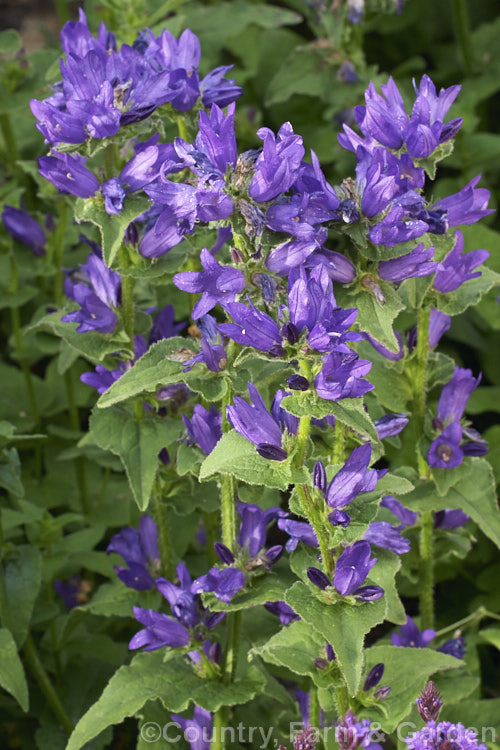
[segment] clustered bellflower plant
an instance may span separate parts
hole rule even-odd
[[[491,251],[477,247],[467,229],[494,213],[480,174],[444,194],[437,170],[461,136],[460,84],[439,89],[426,72],[407,90],[391,76],[370,81],[361,99],[329,134],[346,172],[334,177],[313,137],[304,138],[290,121],[254,120],[237,66],[219,65],[207,70],[200,41],[179,15],[160,28],[154,11],[151,26],[130,37],[101,23],[96,34],[83,9],[62,27],[58,80],[38,90],[30,105],[43,154],[36,164],[41,194],[56,208],[43,222],[28,189],[17,206],[5,205],[1,218],[12,248],[11,299],[33,298],[18,285],[18,268],[51,267],[55,280],[50,301],[41,305],[22,338],[18,308],[12,307],[17,354],[33,416],[34,468],[30,488],[41,510],[2,467],[15,464],[24,437],[2,428],[0,483],[15,500],[2,517],[6,532],[18,527],[48,553],[42,568],[38,546],[23,551],[33,571],[21,574],[8,535],[0,609],[11,677],[0,667],[0,683],[26,709],[21,652],[52,713],[42,744],[66,731],[69,750],[111,741],[110,727],[136,716],[141,742],[155,741],[151,727],[180,729],[179,741],[194,750],[229,749],[228,730],[271,722],[276,746],[298,750],[330,747],[322,733],[331,729],[340,750],[377,750],[403,719],[419,714],[424,723],[403,739],[410,750],[485,750],[459,700],[476,693],[478,636],[468,629],[499,615],[482,605],[472,614],[455,601],[456,622],[436,616],[435,588],[470,551],[479,558],[500,542],[500,526],[487,440],[470,420],[482,374],[438,349],[458,317],[500,281],[500,276],[484,265]],[[95,639],[109,668],[96,690],[93,661],[89,660],[89,690],[79,715],[44,668],[28,628],[37,593],[16,613],[17,581],[24,576],[45,585],[47,600],[33,628],[47,627],[41,649],[82,637],[81,651]],[[50,382],[62,376],[72,429],[55,421],[45,427],[55,441],[71,437],[74,446],[58,457],[74,465],[77,490],[67,489],[71,512],[50,514],[52,483],[47,477],[55,455],[39,451],[44,437],[37,392],[57,415]],[[307,3],[313,29],[337,21],[348,34],[374,10],[371,3]],[[44,380],[32,370],[31,341],[58,358]],[[78,408],[92,403],[87,433],[82,436]],[[345,63],[342,75],[352,85],[360,83],[352,63]],[[300,714],[303,726],[294,738],[287,728]],[[492,625],[482,638],[496,644],[498,633]],[[93,533],[89,558],[79,553]],[[45,296],[50,273],[39,271]],[[66,668],[57,656],[48,672]],[[430,678],[443,681],[443,698]],[[100,481],[86,471],[94,461]],[[111,616],[113,640],[104,634]]]

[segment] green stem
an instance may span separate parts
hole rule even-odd
[[[234,479],[230,476],[222,476],[220,481],[221,503],[222,539],[224,544],[233,552],[235,551],[236,541],[236,529]],[[226,393],[222,401],[222,429],[223,433],[227,432],[231,427],[226,415],[226,406],[231,403],[233,394],[231,384],[228,379]]]
[[[329,532],[325,527],[321,513],[321,508],[317,506],[314,500],[311,496],[309,486],[297,484],[295,487],[304,512],[312,526],[318,539],[323,566],[327,575],[332,578],[334,570],[334,563],[329,544]]]
[[[461,53],[463,60],[463,68],[466,76],[470,76],[474,70],[474,50],[472,42],[468,9],[467,0],[452,0],[453,11],[455,26],[455,34]]]
[[[115,143],[109,143],[106,147],[104,151],[105,169],[107,180],[115,176]]]
[[[210,566],[216,565],[219,560],[214,548],[214,543],[218,540],[219,520],[219,515],[217,511],[213,512],[202,511],[203,524],[206,536],[206,546],[208,559]]]
[[[226,724],[227,711],[226,707],[222,707],[213,715],[212,734],[211,750],[224,750],[225,743],[222,729]]]
[[[318,689],[311,680],[310,692],[309,690],[310,697],[309,712],[309,725],[315,728],[319,729],[320,725],[320,708],[318,696]]]
[[[134,284],[134,280],[132,276],[122,275],[122,300],[123,322],[126,333],[130,341],[130,345],[133,351],[134,333],[134,302],[133,298]]]
[[[414,381],[414,416],[416,429],[417,445],[416,447],[418,468],[421,478],[427,479],[429,474],[429,468],[421,452],[421,443],[424,433],[424,428],[427,400],[427,372],[429,348],[428,341],[430,314],[430,308],[422,308],[418,311],[417,328],[416,369]]]
[[[229,683],[233,681],[236,670],[238,656],[241,626],[241,611],[231,613],[228,617],[228,634],[224,665],[224,674],[223,679],[225,683]]]
[[[60,202],[59,223],[55,234],[54,241],[53,263],[55,271],[54,284],[54,298],[57,305],[61,304],[63,297],[63,273],[62,268],[63,264],[64,242],[67,220],[67,205],[64,199]]]
[[[171,529],[168,507],[162,501],[160,492],[157,490],[153,492],[154,513],[158,531],[158,543],[161,565],[161,574],[170,580],[173,580],[175,573],[173,559],[173,551]]]
[[[1,130],[5,145],[5,157],[9,167],[10,171],[14,174],[19,170],[16,163],[19,158],[19,152],[10,116],[8,113],[0,114],[0,130]]]
[[[179,135],[185,141],[189,142],[189,135],[185,119],[183,116],[178,116],[176,119]]]
[[[434,520],[432,511],[422,513],[420,540],[419,582],[420,600],[421,629],[434,628],[434,598],[433,594],[434,578],[433,540]]]
[[[332,456],[332,464],[342,464],[344,460],[345,436],[345,431],[343,423],[337,419],[335,423],[334,434],[334,442]]]
[[[90,512],[90,502],[88,492],[86,479],[85,460],[84,456],[79,456],[75,458],[75,468],[81,503],[84,513],[88,515]],[[64,374],[64,379],[67,397],[69,412],[70,422],[72,429],[76,432],[80,432],[81,427],[80,420],[74,394],[73,383],[70,370],[66,370]]]
[[[68,21],[70,20],[70,15],[69,4],[68,0],[55,0],[56,11],[58,17],[59,25],[62,26]]]
[[[41,661],[34,642],[29,634],[23,648],[23,653],[30,671],[35,679],[47,702],[55,715],[68,734],[72,733],[74,726],[67,714]]]
[[[480,621],[483,619],[490,618],[500,621],[500,615],[491,612],[483,607],[479,607],[474,613],[436,632],[436,637],[439,637],[448,633]]]

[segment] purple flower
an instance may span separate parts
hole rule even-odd
[[[448,293],[457,289],[464,283],[474,278],[481,276],[481,271],[477,271],[473,273],[474,269],[488,259],[490,254],[487,250],[481,249],[475,250],[464,254],[464,240],[463,235],[458,229],[455,233],[456,241],[454,247],[442,262],[440,271],[438,270],[434,279],[434,288],[441,293]]]
[[[432,629],[427,629],[420,632],[412,617],[407,616],[406,624],[400,627],[400,632],[391,634],[391,644],[394,646],[421,648],[427,647],[427,646],[435,637],[436,631]]]
[[[398,361],[404,357],[404,352],[403,343],[400,335],[397,331],[393,331],[398,345],[398,351],[394,352],[386,348],[369,334],[365,332],[362,333],[363,338],[371,344],[379,354],[393,361]]]
[[[472,729],[467,729],[464,725],[459,723],[455,724],[445,721],[436,724],[435,719],[427,720],[426,725],[420,730],[414,732],[404,740],[408,747],[408,750],[436,750],[445,746],[453,748],[456,750],[486,750],[486,745],[477,743],[477,733]]]
[[[435,512],[434,517],[434,524],[435,528],[448,529],[456,529],[466,524],[470,520],[469,516],[459,509],[443,509],[445,510]]]
[[[365,581],[371,569],[377,560],[376,558],[370,559],[371,555],[371,551],[370,544],[366,541],[358,541],[351,546],[346,548],[337,561],[334,576],[333,583],[338,592],[345,596],[352,594],[356,596],[357,592]]]
[[[219,66],[211,71],[201,80],[200,85],[203,107],[208,108],[215,104],[222,108],[233,102],[243,94],[241,87],[237,86],[234,79],[225,79],[224,77],[233,67],[233,65]]]
[[[475,223],[484,217],[493,213],[494,209],[488,209],[487,207],[490,197],[490,191],[484,188],[477,189],[475,187],[481,178],[480,174],[469,182],[459,193],[453,194],[442,199],[432,206],[432,211],[441,210],[446,211],[446,218],[449,227],[456,227],[464,224],[469,225]]]
[[[410,542],[400,534],[397,529],[387,522],[383,521],[377,521],[371,523],[364,535],[363,539],[375,545],[389,550],[397,554],[403,554],[410,551]]]
[[[437,410],[437,416],[442,425],[452,422],[458,422],[463,415],[469,398],[474,390],[480,384],[481,376],[474,378],[471,370],[457,367],[456,366],[451,380],[443,386],[439,400]]]
[[[263,400],[255,386],[249,382],[248,388],[251,401],[250,405],[242,397],[235,396],[233,405],[227,405],[227,418],[236,431],[256,446],[259,453],[269,459],[282,461],[286,459],[287,453],[282,447],[282,433],[278,423],[268,411]]]
[[[292,185],[295,180],[305,153],[301,136],[295,135],[292,126],[287,122],[280,127],[277,136],[268,128],[260,128],[256,133],[263,141],[263,148],[255,164],[255,172],[250,182],[249,189],[249,194],[252,199],[258,202],[265,202],[271,200],[280,194],[287,191]]]
[[[201,352],[185,362],[184,372],[188,372],[194,367],[195,363],[200,362],[205,364],[207,368],[213,372],[218,372],[225,368],[227,361],[227,357],[226,352],[223,346],[219,344],[213,344],[204,337],[202,337],[201,344]]]
[[[428,453],[427,459],[430,466],[434,468],[455,468],[462,464],[464,454],[459,446],[462,439],[462,428],[458,422],[451,422],[431,444]]]
[[[440,694],[433,682],[429,681],[417,699],[416,698],[417,707],[421,717],[425,722],[434,721],[438,718],[442,705]]]
[[[133,609],[135,619],[145,627],[133,636],[129,644],[129,649],[133,650],[145,646],[145,651],[152,651],[163,647],[180,648],[187,646],[190,641],[190,635],[184,626],[167,615],[158,613],[153,610],[134,607]]]
[[[365,136],[376,140],[385,147],[396,150],[400,149],[403,144],[406,124],[408,119],[405,111],[403,99],[392,77],[391,76],[386,84],[381,86],[382,95],[376,91],[375,86],[371,81],[365,93],[366,106],[356,106],[354,110],[356,122]]]
[[[72,288],[72,296],[82,309],[65,315],[60,319],[65,322],[75,322],[79,324],[77,332],[81,333],[95,330],[102,333],[111,333],[116,329],[117,319],[114,309],[118,306],[118,298],[121,282],[120,276],[106,266],[103,260],[94,254],[90,254],[86,264],[81,267],[88,277],[91,287],[78,283]]]
[[[325,358],[322,370],[315,378],[315,387],[318,394],[323,399],[335,401],[345,398],[357,398],[372,390],[374,386],[370,383],[361,379],[370,371],[372,364],[367,360],[361,360],[357,354],[346,348],[341,351],[340,349],[332,352]]]
[[[171,305],[165,305],[155,316],[154,321],[148,337],[148,344],[151,345],[163,339],[170,338],[179,335],[185,327],[185,322],[175,323],[175,308]]]
[[[199,131],[193,147],[178,137],[175,141],[174,145],[178,155],[193,172],[200,177],[217,177],[223,179],[228,167],[235,168],[237,157],[237,147],[234,126],[235,105],[233,103],[228,109],[227,117],[217,105],[213,105],[209,115],[202,111],[200,112],[198,125]]]
[[[240,344],[253,347],[261,351],[266,351],[281,357],[283,353],[281,332],[275,320],[268,314],[260,311],[250,303],[250,307],[240,302],[225,303],[225,308],[233,318],[234,323],[224,323],[218,326],[222,333]]]
[[[185,235],[192,233],[197,215],[197,204],[196,187],[182,183],[175,183],[168,180],[156,180],[145,187],[146,194],[153,199],[156,208],[162,210],[153,227],[148,230],[141,241],[139,250],[142,257],[160,257],[182,241]]]
[[[230,266],[221,266],[206,248],[201,251],[200,259],[204,270],[200,272],[188,271],[175,274],[173,278],[174,284],[183,291],[193,293],[202,293],[201,297],[195,304],[192,315],[193,319],[197,319],[210,311],[217,303],[226,304],[233,302],[236,294],[242,292],[245,287],[245,278],[242,272]]]
[[[299,424],[299,418],[291,414],[281,407],[281,403],[284,398],[291,395],[291,393],[282,389],[278,389],[273,399],[271,406],[271,414],[282,430],[287,430],[289,434],[295,435],[297,432]]]
[[[246,582],[245,574],[241,570],[231,567],[220,570],[214,567],[210,569],[208,573],[196,579],[191,586],[191,593],[196,594],[203,592],[213,592],[218,599],[228,604],[235,594],[245,586]]]
[[[376,470],[368,469],[371,458],[371,444],[366,444],[354,449],[342,468],[337,472],[328,487],[325,495],[327,504],[330,508],[339,508],[347,505],[360,494],[374,490],[378,480],[378,474]]]
[[[240,531],[237,540],[241,549],[246,551],[251,558],[255,558],[264,547],[269,523],[275,519],[284,517],[288,514],[278,507],[272,507],[264,511],[256,505],[251,503],[244,503],[238,502],[237,509],[241,519]]]
[[[113,177],[105,182],[102,186],[102,193],[104,197],[105,210],[108,214],[113,215],[120,214],[123,208],[126,193],[123,184],[119,178]]]
[[[290,536],[286,544],[286,550],[290,552],[294,551],[298,545],[301,540],[307,545],[313,547],[318,547],[318,541],[314,530],[310,524],[306,522],[300,522],[285,518],[280,518],[278,521],[278,528]]]
[[[54,580],[53,585],[55,591],[61,598],[65,606],[68,611],[76,607],[87,603],[88,599],[87,595],[91,587],[90,581],[82,580],[78,575],[74,575],[65,580]]]
[[[358,747],[362,747],[366,750],[381,750],[382,746],[372,741],[371,737],[373,730],[370,729],[370,720],[366,719],[359,721],[352,710],[348,710],[342,719],[338,721],[335,730],[335,738],[341,750],[354,750]]]
[[[385,668],[384,663],[378,663],[371,669],[366,678],[363,688],[365,692],[370,690],[378,684],[382,678]]]
[[[449,655],[453,656],[458,659],[462,659],[465,654],[466,649],[465,646],[465,639],[461,636],[448,640],[439,647],[438,651]]]
[[[201,404],[196,404],[194,408],[191,421],[186,415],[182,414],[182,418],[190,440],[199,446],[206,455],[210,454],[222,435],[222,417],[216,408],[212,404],[208,412]]]
[[[412,251],[406,255],[379,263],[378,272],[380,278],[386,281],[399,282],[412,277],[421,277],[429,275],[433,273],[439,268],[439,264],[431,260],[434,255],[434,247],[425,248],[422,242]]]
[[[420,237],[428,231],[429,227],[426,221],[409,217],[408,212],[400,205],[394,204],[382,220],[372,226],[367,233],[368,238],[375,244],[393,247],[397,244],[411,241]]]
[[[122,556],[128,567],[114,566],[119,579],[129,587],[141,591],[152,589],[155,584],[152,575],[159,568],[158,534],[156,524],[148,514],[144,514],[141,518],[138,530],[130,527],[126,527],[112,537],[105,552],[109,554],[113,552]]]
[[[5,228],[10,235],[16,240],[30,247],[35,255],[41,255],[45,254],[45,245],[46,241],[45,232],[36,220],[25,211],[5,204],[2,214],[2,220]]]
[[[348,284],[352,282],[356,276],[356,271],[353,265],[349,259],[337,252],[322,248],[321,251],[316,251],[312,253],[306,258],[305,263],[306,268],[313,268],[321,265],[327,272],[331,280]]]
[[[196,597],[191,592],[192,580],[185,564],[181,561],[177,566],[177,575],[180,582],[180,587],[174,584],[166,579],[161,577],[156,580],[156,587],[168,602],[170,606],[173,616],[183,625],[188,628],[193,628],[200,623],[200,611]]]
[[[38,162],[40,174],[55,185],[61,191],[70,193],[81,198],[90,198],[95,194],[99,187],[99,182],[91,172],[84,166],[86,160],[82,157],[78,155],[71,156],[69,153],[61,154],[53,151],[53,155],[40,158]]]
[[[430,315],[428,340],[430,349],[436,347],[444,333],[448,331],[451,326],[451,317],[441,312],[435,308],[432,307]]]
[[[380,506],[386,508],[392,512],[401,522],[397,529],[400,530],[407,527],[415,525],[418,519],[418,514],[415,512],[408,509],[393,496],[389,495],[382,498]]]
[[[195,705],[192,719],[188,719],[176,714],[171,714],[171,719],[179,725],[188,741],[190,746],[190,750],[210,750],[212,731],[212,717],[210,712]]]
[[[397,435],[405,428],[409,421],[408,417],[403,413],[399,414],[387,414],[380,418],[374,421],[374,425],[377,431],[378,436],[380,439],[384,439],[388,437],[392,437]]]
[[[264,607],[271,613],[279,617],[282,625],[287,625],[292,622],[300,620],[300,618],[289,605],[281,601],[277,601],[275,602],[268,602],[264,604]]]

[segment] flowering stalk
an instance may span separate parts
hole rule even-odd
[[[457,41],[458,41],[463,59],[464,72],[468,76],[472,75],[474,67],[474,56],[470,31],[470,23],[467,4],[467,0],[453,0],[453,11]]]
[[[14,173],[18,170],[16,163],[19,158],[19,152],[14,133],[10,116],[8,113],[0,114],[0,128],[5,144],[5,157],[12,172]]]
[[[334,441],[332,457],[332,464],[339,464],[343,463],[344,459],[345,431],[344,425],[338,419],[335,424],[334,431]]]
[[[420,591],[420,605],[421,625],[422,629],[433,628],[434,624],[434,600],[433,596],[434,576],[433,539],[434,519],[432,511],[422,513],[420,537],[419,589]]]
[[[85,461],[84,455],[75,457],[75,468],[82,507],[85,514],[89,514],[91,509],[86,480]],[[79,416],[74,394],[73,383],[70,370],[66,370],[64,374],[64,379],[71,427],[75,432],[79,432],[81,428]]]
[[[30,670],[52,711],[68,734],[72,733],[74,726],[66,712],[42,663],[31,635],[28,635],[23,648],[23,653]]]
[[[166,505],[162,503],[161,494],[158,485],[153,493],[153,503],[155,520],[158,530],[158,547],[160,555],[161,567],[161,574],[171,581],[175,576],[171,532],[168,509]]]
[[[311,684],[309,693],[310,697],[309,708],[309,725],[315,728],[320,728],[320,706],[318,696],[318,689],[311,680]]]
[[[131,349],[133,352],[134,330],[134,301],[133,297],[134,287],[134,277],[123,274],[121,283],[123,322],[125,331],[129,339]],[[119,251],[119,260],[122,268],[126,268],[128,264],[127,261],[126,248],[122,245]]]
[[[221,498],[221,510],[222,532],[223,543],[233,552],[236,544],[236,527],[235,512],[234,489],[234,481],[231,476],[226,475],[221,478],[220,484]],[[226,406],[232,402],[232,387],[228,380],[226,394],[222,402],[222,430],[224,434],[232,427],[227,419]]]

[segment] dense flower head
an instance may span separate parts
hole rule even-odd
[[[360,359],[358,354],[343,346],[329,353],[325,358],[322,369],[315,379],[315,388],[320,397],[327,400],[337,401],[346,398],[357,398],[372,390],[375,386],[362,378],[371,370],[372,364],[369,360]]]
[[[99,183],[96,177],[85,166],[86,160],[77,154],[71,155],[67,153],[61,154],[53,151],[50,156],[41,157],[38,162],[40,174],[55,185],[59,190],[76,196],[82,198],[89,198],[95,195],[99,187]]]
[[[414,732],[404,740],[409,750],[446,750],[450,748],[453,750],[486,750],[486,745],[478,743],[476,731],[467,728],[462,724],[458,723],[456,724],[445,721],[436,724],[435,720],[431,719],[427,723],[422,729]]]
[[[198,445],[205,454],[210,454],[222,435],[222,416],[213,404],[208,410],[200,404],[195,404],[191,420],[183,413],[182,418],[187,431],[189,440]]]
[[[194,306],[192,316],[195,320],[209,312],[217,303],[226,304],[233,302],[236,294],[242,292],[245,287],[245,277],[241,271],[230,266],[221,266],[206,248],[201,251],[200,258],[203,269],[201,272],[193,271],[188,271],[175,274],[173,278],[174,284],[183,291],[193,293],[202,293],[201,297]]]
[[[369,492],[375,489],[378,479],[378,471],[373,469],[368,469],[371,458],[371,444],[365,444],[354,449],[345,463],[333,478],[326,489],[325,497],[327,505],[331,508],[343,508],[361,493]]]
[[[268,314],[259,310],[251,303],[247,305],[241,302],[226,302],[225,307],[235,322],[223,323],[219,325],[220,332],[242,345],[251,346],[261,351],[265,351],[278,356],[283,354],[282,337],[279,327],[274,319]]]
[[[61,44],[67,59],[60,61],[62,81],[55,85],[53,94],[43,101],[31,100],[31,109],[38,121],[37,127],[49,143],[82,143],[90,137],[101,139],[114,136],[122,126],[143,120],[150,116],[158,106],[168,103],[182,113],[194,107],[202,91],[203,105],[219,102],[223,106],[239,97],[242,92],[232,81],[223,79],[230,66],[225,66],[214,70],[200,83],[197,71],[201,53],[199,41],[192,31],[187,28],[177,40],[166,28],[157,38],[149,30],[141,32],[131,46],[124,44],[118,51],[115,36],[101,24],[97,38],[91,35],[84,12],[80,9],[78,22],[68,22],[61,31]]]
[[[269,128],[263,127],[258,130],[256,135],[263,140],[262,150],[255,163],[255,172],[250,182],[249,189],[249,196],[257,202],[264,202],[269,201],[288,190],[295,181],[305,153],[301,136],[295,134],[290,123],[286,122],[280,128],[276,136]]]
[[[341,750],[354,750],[358,747],[371,748],[372,750],[379,749],[381,746],[373,742],[371,736],[373,732],[370,727],[370,721],[367,719],[359,720],[352,710],[348,710],[344,716],[338,720],[335,729],[335,738]]]

